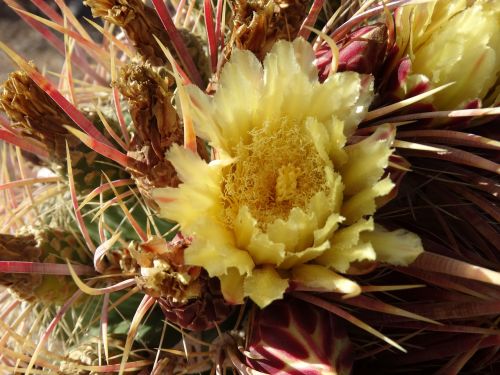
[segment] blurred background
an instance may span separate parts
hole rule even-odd
[[[41,36],[38,32],[34,30],[27,24],[1,0],[0,1],[0,40],[8,45],[28,60],[34,60],[40,70],[59,71],[63,58]],[[83,5],[83,0],[65,0],[66,4],[71,8],[74,14],[81,18],[85,17],[92,18],[89,8]],[[7,79],[8,73],[16,69],[9,59],[0,51],[0,83]],[[30,0],[16,0],[16,2],[34,14],[41,15],[36,6],[34,6]],[[58,9],[53,0],[47,0],[47,4],[52,4],[53,8]]]

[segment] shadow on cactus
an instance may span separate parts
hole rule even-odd
[[[44,61],[28,62],[3,40],[0,47],[16,66],[0,89],[0,373],[119,374],[333,374],[398,373],[475,374],[494,373],[498,367],[500,278],[498,253],[498,138],[500,50],[499,28],[500,4],[486,0],[379,1],[269,0],[191,1],[85,0],[94,20],[77,19],[64,1],[33,1],[38,13],[29,13],[16,0],[3,1],[46,39],[65,60],[60,72],[43,72]]]

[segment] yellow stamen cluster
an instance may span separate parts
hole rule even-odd
[[[298,127],[283,122],[278,128],[272,127],[251,131],[252,140],[249,144],[238,147],[235,154],[235,162],[224,169],[223,195],[225,210],[225,221],[232,225],[240,207],[247,206],[261,227],[279,218],[286,219],[293,207],[303,208],[316,192],[322,189],[325,184],[325,176],[324,169],[326,165],[317,152],[311,139]]]

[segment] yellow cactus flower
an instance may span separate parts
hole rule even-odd
[[[247,296],[262,307],[283,296],[291,281],[303,286],[355,295],[360,293],[360,286],[338,273],[348,273],[351,263],[359,261],[379,261],[406,266],[421,253],[422,247],[417,236],[401,230],[390,232],[376,226],[372,216],[377,208],[376,199],[388,194],[394,185],[385,173],[395,132],[391,127],[380,127],[375,133],[358,143],[345,145],[365,114],[372,99],[372,78],[352,72],[335,73],[321,84],[318,79],[312,47],[303,38],[292,42],[278,41],[261,63],[250,51],[235,50],[222,71],[217,91],[212,98],[192,85],[186,87],[190,105],[181,109],[192,116],[199,136],[208,139],[217,157],[208,164],[194,153],[179,146],[172,146],[166,157],[174,165],[182,182],[178,187],[157,189],[154,193],[162,217],[178,222],[183,233],[193,237],[193,241],[185,251],[185,263],[204,267],[212,277],[218,277],[226,300],[239,304]]]
[[[408,54],[412,63],[412,74],[407,82],[430,81],[434,87],[454,82],[452,86],[433,96],[432,102],[439,110],[449,110],[464,107],[472,100],[485,98],[486,94],[495,86],[500,74],[500,2],[495,0],[477,0],[473,2],[464,0],[449,1],[439,0],[403,8],[398,16],[398,35],[397,44],[401,51]]]

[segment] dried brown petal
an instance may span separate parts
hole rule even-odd
[[[87,0],[83,3],[91,8],[94,17],[100,17],[107,21],[124,29],[128,37],[136,48],[139,53],[152,63],[156,65],[164,65],[167,61],[160,47],[154,38],[154,36],[158,37],[164,45],[173,50],[170,40],[159,18],[154,10],[146,5],[140,0]]]
[[[309,0],[231,0],[234,11],[231,39],[226,48],[225,53],[228,58],[233,48],[246,49],[251,51],[262,59],[276,41],[282,39],[289,40],[293,40],[297,35],[301,25],[306,15]]]
[[[0,261],[11,261],[57,263],[63,263],[65,259],[79,263],[84,262],[89,259],[80,245],[81,239],[77,239],[73,233],[53,228],[36,229],[28,227],[23,230],[28,235],[16,235],[0,234]],[[0,273],[0,284],[9,287],[16,295],[22,299],[30,301],[36,300],[40,302],[61,304],[76,290],[76,285],[70,282],[69,276],[44,275],[33,273]]]
[[[0,98],[0,109],[3,109],[13,123],[14,128],[18,129],[25,135],[35,139],[43,143],[51,154],[57,159],[64,160],[66,153],[66,141],[68,141],[70,146],[74,146],[81,142],[74,137],[70,136],[68,132],[63,126],[73,124],[73,122],[42,89],[39,88],[26,72],[22,71],[15,71],[10,74],[8,79],[2,86],[3,89]]]
[[[163,239],[158,237],[154,237],[148,241],[130,248],[131,255],[137,263],[140,275],[136,278],[138,286],[146,293],[157,298],[166,298],[180,304],[184,304],[190,299],[199,297],[201,292],[201,285],[198,279],[200,272],[200,268],[183,265],[183,251],[189,242],[181,238],[177,241],[169,243]]]
[[[168,88],[168,84],[151,65],[145,64],[132,63],[123,67],[120,72],[118,81],[115,83],[124,97],[128,99],[129,108],[134,128],[134,134],[130,145],[128,154],[138,165],[142,164],[146,168],[136,168],[132,165],[131,172],[141,192],[148,203],[154,207],[154,203],[150,196],[150,190],[155,187],[177,186],[179,182],[175,171],[171,163],[165,160],[165,153],[172,143],[183,143],[183,130],[174,107],[171,103],[172,95]]]
[[[6,234],[0,234],[0,261],[27,261],[40,262],[41,250],[37,245],[34,235],[17,236]],[[41,283],[42,279],[41,275],[36,274],[18,273],[0,273],[0,285],[8,287],[20,298],[26,300],[33,300],[35,297],[34,291]]]
[[[88,148],[76,137],[67,130],[64,125],[76,126],[69,116],[32,80],[26,72],[20,70],[10,74],[8,80],[2,85],[3,89],[0,98],[0,110],[4,110],[10,119],[14,128],[19,130],[23,136],[35,139],[43,144],[49,153],[50,159],[50,167],[63,176],[66,172],[66,143],[68,143],[71,156],[73,175],[78,192],[85,193],[100,185],[103,171],[110,179],[126,178],[126,172],[107,158]],[[84,110],[85,115],[92,118],[92,113]],[[102,124],[97,124],[99,128],[103,128]],[[94,115],[94,123],[97,116]],[[37,164],[40,160],[34,160]]]
[[[131,255],[136,263],[141,275],[136,277],[137,285],[147,294],[156,298],[168,320],[190,330],[205,330],[226,319],[233,310],[232,306],[225,302],[221,292],[219,281],[215,279],[210,279],[207,274],[198,267],[184,265],[184,251],[190,242],[179,234],[175,239],[168,243],[162,238],[154,237],[148,241],[130,249]]]
[[[173,94],[169,87],[169,83],[164,70],[154,67],[149,64],[131,63],[123,67],[120,71],[118,81],[115,83],[124,97],[128,99],[129,108],[134,128],[134,134],[130,146],[128,154],[137,164],[133,163],[130,170],[145,200],[151,207],[156,208],[156,204],[151,197],[151,190],[158,187],[177,186],[180,182],[171,163],[165,159],[165,153],[173,143],[182,144],[184,139],[182,124],[172,103]],[[202,156],[206,156],[206,149],[200,140],[198,150]]]
[[[226,302],[221,292],[219,279],[214,278],[210,278],[204,273],[198,279],[202,287],[200,297],[190,300],[183,304],[177,303],[167,298],[162,298],[158,301],[166,317],[169,321],[177,324],[184,328],[196,331],[206,330],[212,328],[216,323],[220,323],[226,319],[233,312],[234,307]]]

